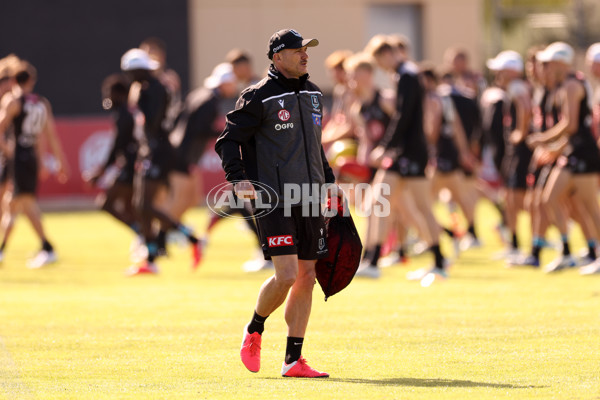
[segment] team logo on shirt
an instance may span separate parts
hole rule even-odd
[[[315,110],[318,110],[320,105],[319,100],[317,95],[311,95],[311,99],[312,105]]]
[[[293,240],[291,235],[282,235],[280,236],[275,236],[267,237],[269,247],[274,247],[289,246],[293,245]]]
[[[312,117],[314,125],[321,126],[322,126],[321,115],[319,114],[312,113]]]
[[[283,122],[285,122],[289,120],[290,118],[290,112],[285,109],[283,109],[278,112],[278,118]]]

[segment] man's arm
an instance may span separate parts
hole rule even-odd
[[[98,180],[111,165],[114,164],[119,154],[124,154],[128,145],[130,142],[133,135],[134,123],[133,117],[128,113],[124,114],[120,114],[115,123],[116,128],[116,132],[112,147],[104,164],[95,171],[84,171],[84,180],[94,183]]]
[[[222,161],[222,166],[226,175],[226,179],[230,182],[242,181],[248,179],[245,173],[245,167],[244,162],[241,157],[240,146],[246,143],[253,137],[260,126],[262,118],[262,105],[259,99],[255,99],[255,90],[250,90],[242,94],[236,105],[236,109],[228,114],[225,128],[217,140],[215,149]]]
[[[429,144],[433,145],[437,144],[440,136],[443,108],[440,99],[428,96],[425,100],[424,104],[425,108],[424,119],[424,132]]]
[[[151,132],[157,132],[162,130],[162,126],[166,113],[169,97],[169,96],[167,91],[163,84],[157,81],[145,89],[140,90],[138,105],[145,118],[145,127]]]
[[[332,169],[329,164],[327,159],[322,145],[321,146],[321,156],[325,178],[325,182],[328,183],[335,183],[335,176]]]
[[[47,111],[47,116],[42,133],[49,144],[53,154],[59,162],[58,177],[60,181],[67,181],[69,174],[69,170],[63,150],[58,139],[53,115],[50,103],[44,98],[43,101]]]
[[[12,98],[0,106],[0,149],[4,154],[11,155],[12,149],[7,140],[5,133],[8,128],[13,121],[14,117],[20,112],[20,102],[16,99]]]

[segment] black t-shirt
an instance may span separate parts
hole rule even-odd
[[[163,123],[166,117],[166,113],[169,102],[169,97],[166,89],[155,77],[151,77],[142,83],[142,87],[138,102],[138,107],[143,114],[145,119],[144,128],[144,134],[151,152],[153,152],[160,146],[164,145],[165,142],[168,142],[168,135],[163,127]]]
[[[428,152],[423,127],[423,100],[424,92],[418,78],[418,68],[412,62],[403,62],[398,68],[398,74],[399,78],[397,88],[396,112],[389,125],[385,135],[380,144],[387,149],[394,149],[399,150],[400,156],[403,157],[426,162],[428,158]]]
[[[116,130],[116,133],[114,142],[108,158],[105,164],[105,168],[113,164],[119,156],[123,157],[125,161],[125,165],[122,170],[133,170],[137,155],[139,144],[134,135],[134,120],[133,116],[125,104],[117,108],[113,113],[113,118]]]
[[[217,91],[202,87],[190,93],[186,99],[184,109],[178,118],[178,121],[174,130],[171,135],[172,141],[178,142],[176,153],[178,161],[183,161],[186,165],[196,164],[203,154],[207,141],[216,137],[221,133],[217,125],[220,115],[219,109],[220,103],[220,98]]]

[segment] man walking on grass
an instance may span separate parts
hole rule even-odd
[[[308,80],[307,67],[308,58],[307,49],[318,45],[318,39],[304,39],[297,31],[286,29],[277,32],[270,38],[268,56],[272,61],[267,77],[244,91],[236,104],[236,109],[228,114],[226,126],[216,145],[216,151],[220,155],[227,180],[234,183],[234,189],[239,198],[252,199],[260,239],[265,258],[272,258],[276,273],[264,282],[260,290],[252,320],[244,329],[241,357],[243,363],[252,373],[260,370],[260,351],[265,319],[288,299],[285,308],[285,319],[288,326],[288,334],[285,359],[282,368],[282,376],[317,378],[330,376],[309,367],[302,355],[302,348],[312,304],[312,293],[315,282],[315,262],[327,255],[325,224],[321,213],[307,213],[318,200],[318,193],[312,192],[300,199],[290,195],[290,188],[311,185],[312,188],[335,183],[335,177],[325,157],[321,143],[322,97],[320,89]],[[257,208],[267,193],[281,200],[270,213],[259,214]],[[329,194],[337,194],[337,186],[331,185]],[[258,190],[250,180],[254,182],[267,190]]]

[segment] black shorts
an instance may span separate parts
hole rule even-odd
[[[25,194],[30,194],[35,195],[37,191],[38,181],[38,162],[37,157],[33,148],[21,148],[17,147],[11,168],[13,174],[14,188],[14,195]]]
[[[399,174],[403,177],[425,177],[425,170],[427,165],[428,159],[422,160],[412,159],[408,157],[402,156],[392,163],[388,170]]]
[[[119,174],[116,179],[116,182],[128,185],[133,185],[135,174],[135,165],[132,165],[128,163],[123,167],[119,173]]]
[[[457,160],[452,158],[453,159],[449,158],[438,157],[436,160],[436,169],[440,172],[445,173],[449,173],[457,170],[461,167],[460,166]]]
[[[174,161],[173,170],[182,174],[188,175],[189,177],[191,167],[186,161],[181,158],[177,157]]]
[[[596,173],[600,172],[600,158],[594,145],[594,148],[577,151],[575,151],[567,157],[567,163],[566,168],[574,174],[583,174]]]
[[[0,184],[4,184],[8,182],[12,175],[11,171],[12,165],[12,161],[5,158],[5,156],[1,156],[0,169],[1,167],[0,176]]]
[[[164,183],[168,183],[168,177],[174,165],[173,154],[169,148],[165,148],[156,150],[148,157],[142,161],[142,171],[144,179],[163,182]]]
[[[270,213],[255,219],[263,252],[266,260],[274,256],[297,254],[300,260],[314,260],[326,257],[328,252],[327,246],[325,221],[323,215],[313,216],[302,216],[302,206],[288,208],[292,215],[286,217],[284,208],[276,208]]]
[[[528,186],[529,167],[531,163],[532,156],[532,152],[526,147],[524,143],[521,143],[516,146],[514,153],[505,155],[505,158],[502,163],[502,176],[504,180],[506,188],[513,189],[520,189],[525,190]]]

